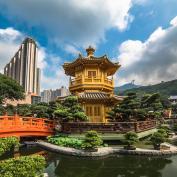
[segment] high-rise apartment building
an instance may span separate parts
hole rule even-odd
[[[66,87],[62,86],[60,89],[52,90],[45,90],[42,92],[41,93],[41,102],[45,102],[47,103],[51,101],[55,101],[58,97],[61,97],[68,96],[70,93],[68,89]]]
[[[43,90],[45,91],[41,92],[41,102],[44,102],[49,103],[51,100],[52,90]]]
[[[17,81],[24,88],[26,93],[28,93],[36,95],[40,95],[40,70],[41,69],[37,68],[37,58],[38,48],[36,43],[33,39],[28,37],[24,40],[19,49],[9,63],[5,66],[4,71],[4,73],[5,75],[10,77]]]

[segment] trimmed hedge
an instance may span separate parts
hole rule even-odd
[[[48,142],[59,146],[68,147],[79,149],[94,149],[100,146],[103,146],[103,142],[102,140],[96,131],[92,130],[91,131],[87,131],[85,135],[85,138],[83,140],[76,138],[69,137],[61,135],[51,137],[50,135],[48,138],[47,137]]]
[[[7,138],[0,138],[0,156],[5,153],[5,152],[10,150],[11,148],[15,146],[19,146],[19,139],[15,137],[9,137]]]
[[[82,140],[75,138],[64,137],[58,136],[60,137],[49,137],[47,138],[48,142],[56,145],[66,147],[70,147],[78,149],[81,149],[82,148],[83,140]]]
[[[96,131],[92,130],[91,131],[87,131],[85,135],[85,137],[82,147],[84,149],[95,149],[103,145],[103,141]]]
[[[42,176],[45,166],[45,158],[41,156],[35,155],[33,156],[24,156],[16,158],[14,158],[6,160],[0,162],[0,177],[37,177]]]

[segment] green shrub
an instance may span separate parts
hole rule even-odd
[[[73,138],[60,135],[59,135],[52,137],[50,136],[47,138],[48,142],[56,145],[66,147],[70,147],[78,149],[93,149],[98,147],[102,145],[103,143],[102,139],[99,137],[97,132],[95,131],[88,131],[85,136],[85,139],[83,140],[77,138]]]
[[[137,141],[138,143],[138,135],[134,132],[127,132],[124,136],[126,145],[129,146],[134,145]]]
[[[102,139],[100,137],[96,131],[92,130],[91,131],[87,131],[87,133],[86,133],[84,141],[82,147],[84,149],[94,149],[102,145],[103,143]]]
[[[21,156],[23,157],[15,158],[14,158],[6,160],[0,162],[0,177],[33,177],[42,176],[45,166],[45,161],[44,157],[40,156]]]
[[[59,136],[60,137],[48,137],[48,142],[56,145],[66,147],[70,147],[74,148],[79,149],[82,147],[83,142],[84,141],[76,138],[72,138]]]
[[[86,112],[77,112],[75,113],[74,113],[73,117],[77,120],[84,121],[88,120],[88,118],[85,113]]]
[[[15,137],[9,137],[7,138],[0,138],[0,156],[5,153],[5,152],[10,150],[12,147],[20,145],[19,144],[19,139]]]
[[[152,135],[151,140],[152,144],[153,144],[155,149],[159,149],[160,148],[160,144],[164,142],[165,142],[166,138],[164,134],[160,132],[156,132]]]
[[[177,124],[174,124],[173,127],[173,131],[177,132]]]
[[[161,124],[160,129],[164,129],[166,131],[167,135],[169,134],[171,130],[170,129],[168,125],[162,125]]]
[[[168,131],[165,129],[160,128],[158,131],[159,133],[164,135],[164,137],[168,138]]]

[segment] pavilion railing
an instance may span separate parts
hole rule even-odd
[[[100,133],[125,133],[131,131],[138,133],[141,132],[155,128],[156,128],[156,121],[152,120],[150,121],[146,121],[128,122],[120,122],[102,123],[98,123],[80,122],[68,122],[62,123],[62,132],[65,133],[83,133],[90,130],[94,130]]]
[[[113,79],[105,78],[104,79],[101,77],[89,77],[77,76],[79,77],[72,78],[70,81],[70,86],[72,86],[81,84],[85,83],[83,84],[88,84],[92,83],[93,85],[93,83],[97,84],[102,83],[100,84],[104,83],[109,85],[113,85]]]

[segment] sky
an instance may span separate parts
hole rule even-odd
[[[65,62],[70,62],[76,59],[79,53],[86,55],[85,49],[90,45],[96,48],[95,56],[107,55],[111,61],[120,63],[121,67],[115,75],[115,85],[119,86],[135,80],[135,84],[142,85],[148,85],[170,80],[177,79],[177,1],[175,0],[24,0],[0,0],[0,72],[3,72],[4,66],[8,63],[15,53],[26,36],[30,36],[36,40],[39,49],[38,56],[38,65],[41,69],[41,89],[55,89],[63,86],[68,86],[68,78],[64,73],[62,66]]]

